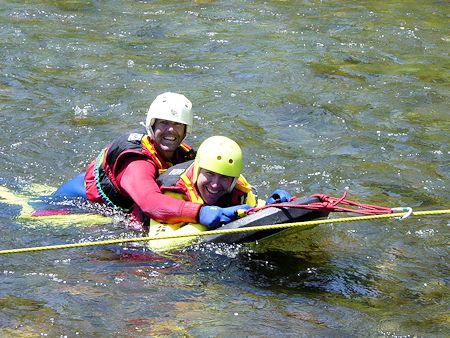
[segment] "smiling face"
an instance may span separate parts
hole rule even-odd
[[[170,160],[174,152],[181,143],[184,138],[186,134],[186,125],[181,123],[174,122],[165,120],[157,119],[153,125],[154,141],[155,146],[157,150],[166,160]]]
[[[200,194],[202,198],[207,205],[213,205],[223,196],[227,193],[235,178],[219,174],[204,169],[200,169],[197,181],[197,187]]]

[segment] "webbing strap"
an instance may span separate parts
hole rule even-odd
[[[254,208],[247,210],[247,214],[250,214],[265,208],[271,207],[284,208],[282,207],[295,208],[300,208],[317,211],[336,212],[350,212],[358,214],[369,215],[390,214],[394,211],[390,208],[374,205],[360,203],[352,201],[346,199],[347,192],[344,192],[342,196],[338,198],[329,196],[325,194],[317,194],[310,196],[320,200],[320,202],[315,202],[307,204],[297,204],[279,203],[269,204],[258,208]],[[291,201],[297,199],[294,196]]]

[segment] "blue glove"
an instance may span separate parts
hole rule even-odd
[[[266,204],[282,203],[287,202],[293,197],[286,191],[281,189],[276,189],[270,196],[266,201]]]
[[[201,207],[199,215],[199,223],[206,226],[211,230],[215,229],[234,220],[238,217],[237,210],[242,209],[248,210],[252,207],[246,203],[241,205],[234,206],[232,207],[222,208],[215,206],[205,206]]]

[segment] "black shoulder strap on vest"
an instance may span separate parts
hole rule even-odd
[[[180,177],[180,175],[184,173],[187,168],[192,164],[193,160],[192,160],[185,162],[172,166],[169,168],[157,178],[156,182],[157,182],[158,186],[166,186],[164,187],[174,186]]]
[[[141,145],[141,140],[144,134],[136,133],[132,132],[127,134],[122,135],[118,138],[112,142],[106,155],[106,163],[112,168],[114,165],[116,160],[120,155],[123,152],[127,150],[141,150],[142,146]]]
[[[196,155],[196,151],[194,149],[190,149],[184,156],[185,161],[189,161],[194,160]]]

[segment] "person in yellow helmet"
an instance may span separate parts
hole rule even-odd
[[[237,210],[255,207],[264,203],[264,201],[258,201],[255,190],[241,174],[243,165],[242,152],[240,147],[235,141],[223,136],[214,136],[205,140],[200,146],[194,161],[184,163],[171,167],[163,174],[158,177],[157,181],[163,193],[186,201],[199,203],[203,205],[199,211],[197,221],[210,229],[214,229],[237,218]],[[290,196],[285,195],[286,201]]]

